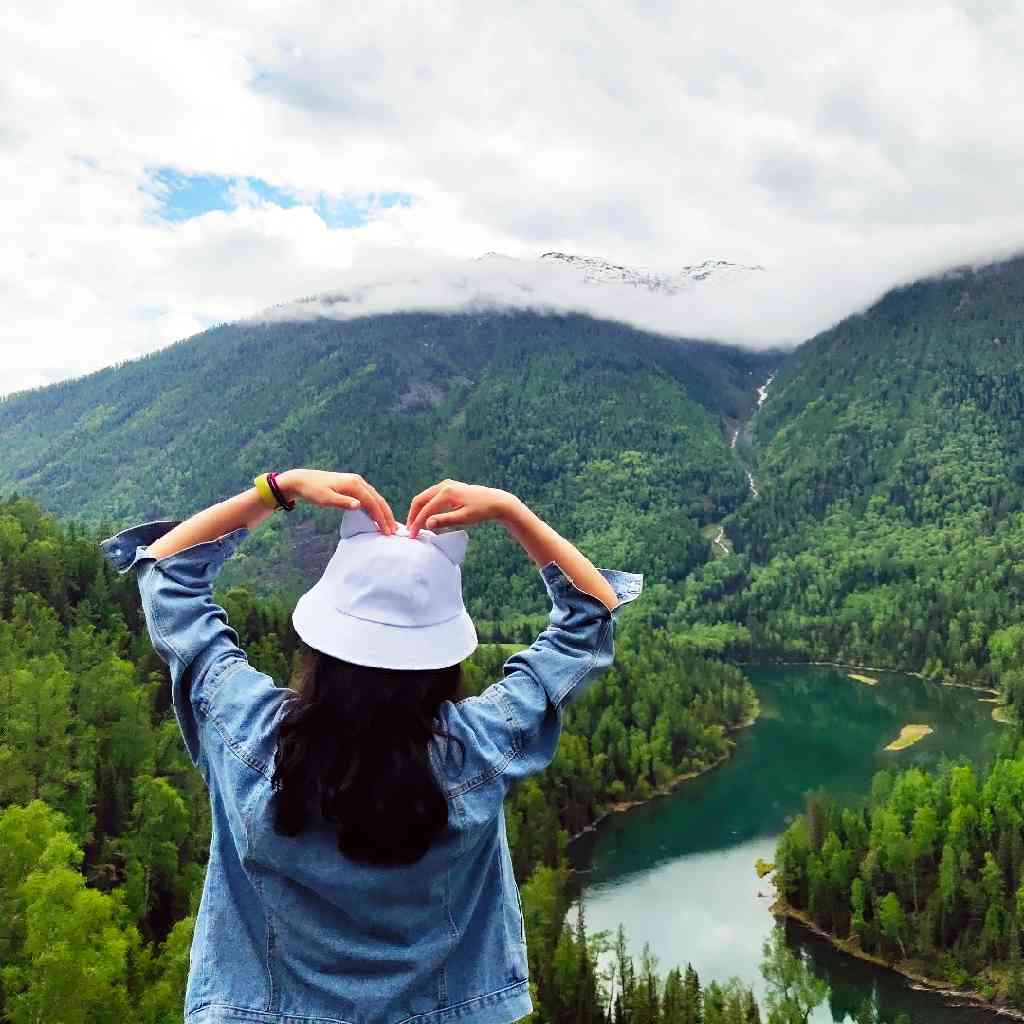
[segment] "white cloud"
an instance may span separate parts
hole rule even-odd
[[[624,282],[590,282],[579,268],[541,259],[467,260],[389,248],[365,249],[356,265],[337,275],[337,286],[322,294],[263,310],[249,319],[260,321],[293,321],[321,317],[345,320],[399,310],[444,313],[484,310],[526,309],[544,313],[578,313],[627,323],[643,330],[670,336],[712,339],[754,348],[793,346],[829,326],[848,313],[863,308],[884,289],[913,279],[895,261],[882,259],[868,267],[847,266],[837,259],[810,272],[803,264],[771,270],[743,268],[716,273],[674,291],[651,290]],[[946,261],[929,262],[923,258],[912,276],[946,270]],[[819,289],[826,283],[829,290],[824,295]]]
[[[766,265],[768,272],[722,302],[714,291],[665,304],[635,292],[580,287],[560,274],[527,283],[556,308],[581,308],[687,334],[711,332],[756,343],[808,335],[895,283],[950,264],[1006,254],[1024,243],[1024,213],[1017,184],[1024,151],[1018,123],[1023,82],[1024,6],[1017,0],[929,3],[912,0],[692,4],[600,2],[584,5],[478,2],[374,3],[33,3],[7,10],[0,58],[0,303],[0,392],[79,373],[159,347],[176,334],[368,277],[393,279],[367,290],[367,302],[454,303],[461,275],[478,287],[524,290],[452,263],[492,249],[523,257],[554,248],[669,269],[713,257]],[[174,224],[161,220],[150,174],[163,166],[189,174],[261,179],[302,199],[285,211],[238,185],[235,207]],[[412,206],[372,209],[364,227],[330,231],[312,208],[315,201],[388,192],[412,193]],[[401,249],[421,254],[395,266]]]

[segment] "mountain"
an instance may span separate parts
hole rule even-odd
[[[988,509],[987,529],[1021,506],[1024,460],[1020,445],[1024,423],[1024,262],[1023,258],[977,269],[962,269],[891,291],[867,312],[847,319],[802,346],[771,383],[771,398],[754,424],[762,475],[766,481],[765,501],[749,508],[734,529],[760,558],[799,519],[823,517],[837,501],[863,512],[873,497],[904,511],[911,523],[939,522],[973,507]]]
[[[517,492],[602,564],[646,572],[650,586],[632,616],[685,635],[699,648],[743,656],[832,660],[913,670],[952,680],[1015,688],[1016,655],[1003,656],[1020,626],[1020,691],[1024,698],[1024,363],[1024,258],[976,269],[962,269],[897,289],[785,356],[659,336],[582,315],[547,315],[536,312],[414,313],[331,320],[321,304],[292,307],[291,317],[221,326],[137,361],[0,402],[0,488],[35,496],[46,508],[113,528],[146,518],[181,516],[237,490],[264,468],[304,464],[352,469],[372,479],[401,514],[416,491],[444,475],[483,481]],[[476,531],[466,574],[469,605],[486,633],[527,637],[538,605],[536,576],[496,528]],[[315,575],[332,546],[335,517],[303,513],[275,517],[244,548],[225,576],[294,591]]]
[[[1024,614],[1024,257],[977,269],[964,268],[893,290],[867,311],[849,318],[800,347],[781,368],[753,422],[751,450],[760,497],[739,507],[724,523],[736,554],[698,571],[689,582],[678,623],[721,620],[747,624],[757,652],[789,658],[832,659],[917,670],[933,676],[986,685],[1009,681],[992,656]],[[1024,641],[1018,658],[1024,670]]]
[[[583,316],[491,312],[459,315],[399,314],[345,320],[316,317],[223,325],[138,360],[0,401],[0,488],[34,496],[49,510],[118,528],[149,518],[180,517],[239,490],[265,468],[307,465],[358,471],[374,482],[402,515],[414,493],[445,476],[485,482],[515,491],[603,563],[649,573],[652,583],[678,581],[711,554],[702,528],[738,508],[749,493],[744,471],[728,443],[726,425],[750,416],[758,388],[781,359],[780,353],[756,353],[700,341],[671,339]],[[274,517],[233,561],[229,573],[298,588],[317,572],[333,545],[336,517],[303,513]],[[495,527],[478,531],[466,568],[467,593],[474,615],[510,626],[538,607],[536,576]],[[495,574],[512,578],[496,597]]]
[[[590,257],[553,251],[541,254],[538,261],[568,268],[578,273],[582,280],[595,284],[612,283],[625,284],[664,294],[677,294],[697,284],[713,282],[717,285],[751,273],[763,272],[763,267],[738,264],[722,260],[707,260],[699,264],[686,266],[672,273],[616,264],[598,257]],[[486,253],[481,260],[521,262],[498,253]]]

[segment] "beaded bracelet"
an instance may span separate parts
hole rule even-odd
[[[295,501],[288,502],[284,497],[279,485],[276,481],[277,472],[263,473],[254,479],[254,484],[260,498],[264,505],[275,510],[280,509],[290,512],[296,505]]]
[[[295,508],[296,504],[295,500],[288,501],[285,497],[278,484],[276,479],[279,474],[276,472],[270,472],[267,476],[267,482],[277,501],[280,508],[289,512]]]

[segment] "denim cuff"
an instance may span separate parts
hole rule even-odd
[[[157,561],[148,551],[148,546],[177,526],[181,521],[169,520],[160,520],[134,526],[102,541],[100,545],[104,557],[121,574],[128,573],[141,559],[148,558]],[[237,547],[249,534],[249,530],[244,526],[214,539],[199,543],[158,560],[162,567],[179,567],[202,572],[216,569],[233,554]]]
[[[566,598],[591,604],[599,614],[610,614],[606,605],[596,597],[580,589],[571,578],[567,576],[556,562],[552,561],[543,566],[539,571],[553,603],[563,603]],[[643,575],[617,570],[597,568],[597,570],[611,586],[619,600],[612,612],[617,611],[621,606],[634,600],[641,595],[643,587]]]

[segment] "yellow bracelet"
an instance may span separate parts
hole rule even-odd
[[[256,489],[263,504],[272,509],[277,509],[279,506],[268,481],[268,473],[263,473],[253,480]]]

